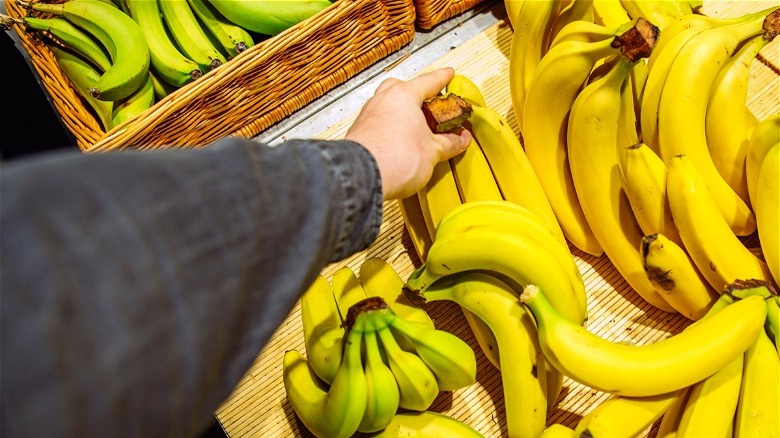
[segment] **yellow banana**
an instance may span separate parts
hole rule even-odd
[[[302,355],[295,350],[290,350],[285,353],[283,363],[283,380],[288,399],[301,422],[317,437],[347,438],[354,434],[363,417],[367,402],[366,380],[361,358],[361,351],[363,328],[357,324],[349,329],[345,345],[344,358],[330,387],[325,389]]]
[[[761,333],[745,354],[745,362],[734,427],[734,438],[777,438],[780,434],[780,394],[778,390],[780,386],[780,361],[777,351],[768,337],[765,333]]]
[[[569,5],[560,10],[554,22],[550,35],[550,48],[554,45],[562,29],[566,28],[572,23],[581,23],[594,24],[593,0],[573,0]]]
[[[554,305],[572,321],[580,321],[581,314],[578,303],[571,297],[569,281],[563,269],[549,253],[541,251],[539,244],[521,234],[493,225],[477,225],[436,240],[432,246],[426,263],[413,272],[406,283],[406,288],[418,292],[423,292],[437,280],[450,275],[471,270],[484,270],[504,277],[513,282],[512,286],[522,287],[529,284],[545,284],[544,288],[557,292],[550,298],[555,301]]]
[[[440,391],[452,391],[472,385],[476,380],[476,359],[472,348],[458,337],[448,332],[427,327],[423,327],[409,322],[389,310],[378,310],[394,333],[402,334],[412,344],[416,353],[431,370],[435,376]]]
[[[634,397],[614,396],[601,403],[580,419],[575,429],[575,434],[580,437],[599,438],[632,438],[638,436],[660,418],[675,402],[682,395],[683,389],[669,393],[644,397]]]
[[[333,294],[332,288],[325,278],[319,275],[301,298],[301,315],[305,346],[309,365],[317,376],[328,384],[332,383],[342,361],[343,340],[345,332],[341,325],[342,321]]]
[[[374,438],[449,438],[453,437],[466,438],[484,438],[483,435],[471,427],[464,423],[439,413],[431,411],[424,411],[420,412],[405,412],[397,414],[387,428],[377,434],[371,436]]]
[[[357,318],[364,318],[365,330],[363,337],[365,352],[365,361],[364,370],[366,378],[367,400],[365,412],[357,430],[364,433],[377,432],[387,427],[391,422],[398,409],[400,396],[398,386],[391,370],[383,361],[372,319],[365,317],[365,313],[360,313]]]
[[[619,1],[613,0],[594,0],[593,5],[594,21],[599,24],[610,27],[619,26],[632,20]]]
[[[762,331],[767,306],[761,297],[751,296],[728,305],[723,309],[692,324],[682,332],[651,344],[636,346],[611,342],[596,335],[579,325],[572,323],[558,314],[535,284],[524,289],[519,299],[532,311],[537,324],[540,346],[552,364],[571,378],[590,387],[618,395],[637,397],[651,396],[675,391],[695,383],[713,374],[744,352]]]
[[[599,243],[615,267],[640,296],[655,307],[670,312],[674,310],[655,289],[646,277],[638,250],[642,235],[620,183],[617,137],[621,99],[621,88],[633,64],[621,56],[606,76],[586,86],[577,97],[572,108],[568,123],[568,147],[569,163],[577,195],[584,214]]]
[[[714,164],[722,177],[744,202],[750,203],[745,166],[750,134],[758,122],[746,105],[751,62],[769,41],[761,35],[747,41],[724,65],[714,80],[707,105],[705,124],[707,145]]]
[[[776,284],[780,284],[780,232],[779,228],[780,220],[780,165],[780,143],[776,143],[767,153],[760,168],[755,197],[755,210],[761,247],[766,263],[774,279]]]
[[[539,215],[547,226],[560,240],[566,242],[558,221],[538,177],[525,152],[520,142],[505,119],[496,111],[489,108],[473,107],[473,111],[468,123],[469,128],[484,152],[504,199],[520,205]]]
[[[614,37],[618,32],[618,27],[608,27],[594,23],[591,21],[579,20],[569,23],[556,33],[555,37],[551,43],[550,49],[561,43],[569,41],[574,41],[592,43]],[[544,56],[548,56],[549,51]]]
[[[726,286],[739,279],[760,279],[771,281],[771,274],[766,264],[751,253],[734,234],[719,211],[713,193],[709,190],[706,182],[688,155],[677,155],[669,161],[667,180],[667,194],[673,218],[678,229],[686,250],[703,275],[716,291],[722,291]]]
[[[519,12],[523,6],[524,0],[504,0],[504,5],[507,13],[507,17],[513,29],[514,29],[517,22],[517,17]]]
[[[469,147],[462,153],[454,157],[450,160],[455,180],[463,202],[468,202],[484,200],[502,200],[503,198],[486,158],[481,148],[472,136],[472,141]]]
[[[556,16],[560,7],[560,1],[550,0],[535,0],[523,2],[512,23],[514,29],[509,58],[509,84],[511,98],[518,126],[524,126],[523,120],[526,95],[537,66],[542,58],[549,43],[548,39]]]
[[[688,155],[702,175],[714,197],[720,211],[735,234],[748,235],[755,231],[755,218],[747,205],[728,185],[717,171],[707,148],[704,124],[708,95],[712,84],[721,66],[741,42],[753,36],[764,33],[763,24],[773,22],[772,18],[780,14],[780,10],[776,10],[765,17],[759,16],[738,24],[720,26],[703,30],[691,38],[681,49],[670,66],[667,79],[662,90],[658,108],[658,135],[660,155],[667,163],[675,156],[682,154]]]
[[[401,349],[386,321],[378,312],[370,312],[366,315],[372,320],[386,355],[390,367],[395,377],[399,390],[399,407],[410,410],[421,411],[427,410],[439,392],[436,377],[418,355]]]
[[[480,272],[469,272],[437,283],[425,291],[415,296],[425,301],[449,300],[455,302],[485,322],[497,339],[500,362],[504,367],[502,374],[502,382],[507,429],[510,436],[535,437],[544,429],[547,403],[546,396],[547,387],[538,379],[541,374],[537,368],[536,353],[541,351],[538,344],[536,330],[532,317],[518,301],[516,292],[509,286],[497,278]]]
[[[681,391],[680,396],[676,399],[672,405],[664,414],[661,420],[657,431],[656,438],[676,438],[681,417],[690,392],[691,387],[687,387],[680,390]]]
[[[759,172],[761,165],[766,154],[773,145],[780,142],[780,114],[775,114],[759,122],[751,134],[748,149],[745,165],[746,176],[748,189],[751,205],[755,205],[755,196]]]
[[[589,226],[580,206],[571,176],[566,145],[566,123],[572,105],[597,60],[619,51],[611,46],[614,36],[594,43],[572,41],[555,45],[543,58],[527,94],[524,123],[522,128],[525,152],[536,174],[563,233],[574,246],[591,255],[600,256],[603,251]]]
[[[540,253],[547,252],[555,258],[559,267],[569,281],[570,288],[566,290],[555,291],[563,296],[553,300],[556,304],[567,303],[564,307],[556,308],[562,313],[569,315],[578,315],[571,321],[581,323],[587,319],[587,307],[585,286],[578,268],[567,246],[556,240],[550,231],[546,229],[539,217],[529,210],[519,205],[505,201],[478,201],[464,204],[442,220],[437,236],[443,238],[457,235],[465,229],[478,225],[493,227],[497,230],[504,230],[508,233],[517,233],[537,244]],[[577,304],[578,312],[566,310],[572,304]]]
[[[634,19],[641,16],[651,22],[662,30],[666,28],[669,24],[680,18],[682,12],[674,5],[675,1],[665,0],[656,1],[648,0],[620,0],[620,2],[630,17]]]
[[[692,387],[677,430],[677,434],[682,437],[709,437],[732,436],[727,434],[733,422],[739,396],[744,360],[744,355],[739,355],[727,365],[712,375],[697,383]]]
[[[547,427],[539,437],[540,438],[576,438],[577,436],[574,430],[568,427],[558,423],[556,423]]]
[[[649,279],[660,295],[683,316],[692,320],[699,320],[717,299],[719,295],[709,284],[699,271],[684,249],[661,234],[650,234],[642,238],[640,250],[642,257],[644,269]]]
[[[398,200],[398,206],[404,222],[405,228],[410,236],[411,242],[418,257],[420,262],[424,262],[427,256],[427,253],[432,243],[432,239],[426,223],[420,204],[417,193],[406,198]]]
[[[427,312],[411,303],[403,292],[404,282],[391,265],[383,260],[376,258],[371,258],[362,263],[359,269],[359,279],[365,293],[369,297],[381,297],[395,314],[407,321],[429,328],[434,328],[434,324]]]
[[[660,233],[678,245],[682,244],[676,227],[673,221],[669,208],[666,193],[666,184],[667,168],[663,161],[645,143],[638,143],[620,150],[619,161],[622,186],[631,206],[634,216],[644,235]]]
[[[331,279],[333,294],[335,298],[342,321],[346,321],[349,308],[355,304],[367,298],[367,296],[360,283],[355,273],[348,267],[344,267],[335,272]]]
[[[438,162],[434,168],[433,173],[430,179],[423,188],[418,191],[418,196],[423,214],[431,236],[433,236],[440,220],[450,211],[461,204],[461,199],[449,160]]]
[[[476,106],[487,107],[484,97],[479,88],[470,79],[463,75],[459,74],[455,74],[445,88],[445,92],[455,94],[459,96],[472,105]]]

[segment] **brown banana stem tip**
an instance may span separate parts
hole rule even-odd
[[[21,0],[14,0],[16,4],[25,9],[30,10],[32,9],[32,6],[31,2],[29,2]]]
[[[769,14],[765,19],[763,25],[764,34],[763,37],[768,40],[773,40],[780,32],[780,9],[776,9]]]
[[[471,115],[472,111],[472,106],[458,95],[451,93],[445,96],[437,96],[423,102],[422,109],[426,119],[427,124],[434,133],[442,133],[461,126]]]
[[[660,33],[659,28],[640,16],[634,26],[622,34],[615,37],[611,45],[614,48],[620,48],[622,55],[632,63],[640,59],[649,57]]]
[[[5,15],[1,15],[0,13],[0,29],[6,30],[10,30],[14,24],[22,24],[22,20],[17,20],[12,17]]]
[[[389,307],[383,298],[376,296],[372,297],[369,297],[356,303],[349,307],[346,317],[341,326],[348,330],[355,324],[357,316],[361,313],[381,309],[388,309]]]
[[[422,307],[426,302],[425,297],[418,291],[414,291],[404,285],[403,290],[404,294],[411,303],[417,307]]]

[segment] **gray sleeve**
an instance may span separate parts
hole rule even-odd
[[[378,233],[382,212],[381,182],[375,160],[361,145],[347,141],[288,141],[273,148],[243,139],[226,139],[201,150],[128,151],[103,154],[62,154],[3,164],[0,183],[0,436],[101,436],[193,436],[213,420],[213,411],[229,394],[306,287],[327,263],[338,260],[368,246]]]

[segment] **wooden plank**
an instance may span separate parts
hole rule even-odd
[[[304,351],[299,309],[297,304],[263,350],[233,393],[217,410],[217,417],[228,434],[233,437],[262,437],[311,436],[298,421],[286,399],[281,376],[281,363],[284,352],[292,348]],[[570,247],[586,285],[590,321],[587,329],[615,341],[625,340],[640,344],[655,342],[678,332],[689,324],[685,318],[663,312],[651,306],[635,293],[605,257],[592,257]],[[458,334],[476,350],[478,365],[477,382],[470,387],[449,393],[441,393],[430,409],[449,415],[465,422],[489,437],[505,435],[506,431],[500,375],[485,358],[457,306],[447,302],[434,302],[426,306],[437,327]],[[428,70],[443,66],[451,66],[474,81],[484,93],[488,105],[503,115],[515,131],[519,133],[508,90],[508,59],[512,32],[507,22],[502,21],[432,63]],[[378,239],[368,249],[343,261],[326,267],[321,273],[329,278],[337,269],[347,266],[355,270],[367,259],[377,257],[389,262],[404,279],[419,264],[395,200],[384,203],[385,215]],[[748,106],[760,120],[780,111],[780,41],[776,40],[762,51],[760,59],[752,64]],[[603,393],[567,379],[557,409],[548,415],[548,424],[559,423],[574,427],[579,419],[608,396]],[[775,6],[776,2],[714,2],[705,2],[703,11],[709,15],[727,17]],[[321,134],[319,138],[334,139],[342,138],[356,116],[355,112]],[[650,428],[645,436],[654,436],[654,430]]]

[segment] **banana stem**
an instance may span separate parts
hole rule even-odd
[[[768,14],[763,23],[764,34],[764,38],[770,41],[774,39],[780,32],[780,9],[776,9],[769,14]]]
[[[23,20],[14,18],[6,15],[0,14],[0,29],[6,30],[10,30],[14,24],[23,24],[24,22]]]

